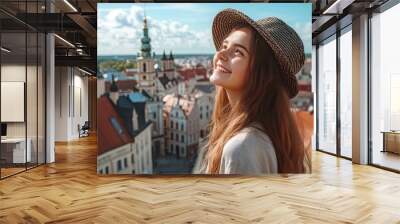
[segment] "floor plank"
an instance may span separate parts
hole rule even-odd
[[[126,175],[100,176],[96,175],[96,137],[90,137],[68,143],[56,143],[56,163],[42,166],[0,181],[0,223],[180,223],[389,223],[400,223],[400,175],[369,166],[355,165],[349,161],[318,152],[313,152],[313,174],[255,177],[180,177],[173,176],[159,177],[144,176],[136,177]]]

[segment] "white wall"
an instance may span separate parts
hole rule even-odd
[[[25,77],[26,73],[26,69],[25,64],[23,65],[14,64],[12,65],[2,65],[1,68],[1,81],[13,81],[24,82],[26,83]],[[25,137],[25,122],[7,122],[7,137]],[[1,108],[1,110],[7,110],[7,108]]]
[[[56,67],[55,87],[55,141],[67,141],[79,138],[78,128],[78,124],[82,126],[86,120],[88,122],[88,78],[76,68],[68,67]]]
[[[26,73],[26,69],[25,65],[17,65],[13,64],[15,65],[2,65],[1,68],[1,81],[13,81],[24,82],[26,83],[25,77]],[[7,136],[10,137],[25,137],[25,123],[27,122],[7,122]],[[33,100],[29,98],[35,97],[36,99],[36,89],[34,89],[34,93],[27,92],[27,96],[28,96],[27,102],[29,103],[33,101]],[[32,72],[34,68],[36,73],[36,68],[32,66],[28,66],[27,68],[28,74]],[[28,122],[34,119],[30,117],[31,114],[27,114],[28,118]],[[7,110],[7,108],[1,108],[1,110]],[[36,114],[34,114],[35,119],[36,118]],[[32,84],[36,85],[36,82]],[[30,90],[29,87],[28,90]],[[36,108],[36,103],[35,106]]]
[[[44,163],[44,122],[45,124],[43,112],[44,104],[44,98],[43,79],[44,75],[42,72],[42,68],[35,66],[15,63],[13,64],[3,64],[1,67],[1,82],[24,82],[26,85],[26,108],[24,104],[20,112],[27,115],[26,120],[21,122],[7,122],[7,137],[12,138],[24,138],[25,134],[29,140],[33,161],[36,162],[36,158],[38,158],[40,163]],[[0,109],[4,112],[13,113],[10,108],[4,107]],[[3,94],[2,98],[8,96]],[[24,90],[22,90],[21,94],[24,94]],[[40,155],[37,157],[37,152]],[[28,80],[26,81],[26,76]]]
[[[135,170],[136,174],[149,174],[153,173],[152,158],[152,137],[151,139],[152,124],[145,129],[136,136],[135,135],[134,151],[133,149],[135,156]]]
[[[133,151],[132,153],[133,144],[129,143],[102,154],[103,155],[97,156],[97,172],[100,174],[131,174],[135,164],[134,163],[131,159],[132,157]],[[117,168],[118,161],[119,159],[122,163],[122,168],[119,172]],[[127,166],[125,166],[124,162],[124,158],[128,160]],[[108,167],[108,173],[106,173],[106,167]]]

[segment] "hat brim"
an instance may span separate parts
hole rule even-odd
[[[217,14],[214,18],[212,28],[213,41],[217,51],[220,49],[224,39],[231,33],[234,28],[241,26],[249,26],[253,28],[265,41],[272,50],[273,55],[277,60],[279,65],[282,66],[279,62],[285,61],[285,64],[289,64],[288,58],[284,57],[283,51],[270,35],[252,19],[246,15],[236,10],[232,9],[225,9]],[[288,97],[292,98],[297,95],[298,91],[297,78],[293,75],[299,71],[282,71],[288,73],[287,81],[288,93]]]
[[[246,15],[232,9],[225,9],[217,14],[214,18],[212,27],[212,31],[214,44],[217,50],[219,50],[224,39],[235,27],[248,25],[252,27],[257,30],[261,30],[261,26],[260,28],[257,23]]]

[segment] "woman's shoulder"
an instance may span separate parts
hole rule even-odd
[[[241,148],[256,149],[265,148],[263,147],[257,147],[260,146],[271,146],[268,148],[273,148],[272,143],[270,139],[267,134],[266,134],[257,128],[252,126],[244,128],[235,135],[229,139],[227,143],[225,144],[224,149],[236,151],[234,150],[240,150]]]
[[[245,128],[228,140],[223,149],[221,161],[221,173],[241,173],[249,174],[272,173],[277,172],[277,163],[275,150],[271,141],[267,134],[253,126],[250,126]]]

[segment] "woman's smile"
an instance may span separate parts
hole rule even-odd
[[[232,73],[232,71],[225,66],[221,64],[223,63],[217,63],[216,68],[216,70],[220,71],[224,73]]]

